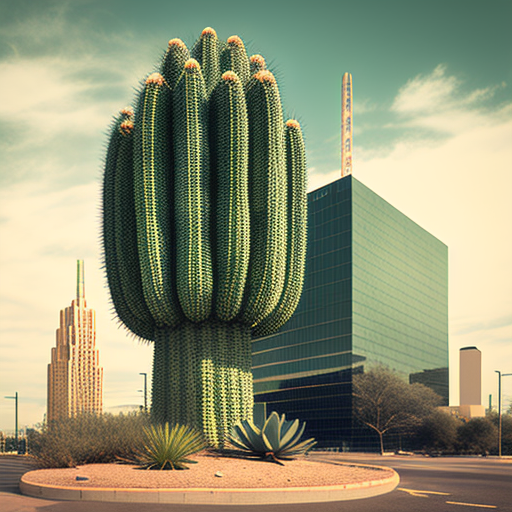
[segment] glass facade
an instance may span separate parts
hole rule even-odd
[[[347,176],[308,194],[308,251],[305,283],[302,297],[294,316],[276,334],[253,340],[253,367],[255,403],[265,405],[267,413],[273,410],[307,422],[307,434],[315,437],[321,446],[349,448],[360,444],[360,436],[352,421],[352,375],[376,364],[383,364],[395,370],[408,382],[420,382],[430,386],[448,402],[447,247],[351,176]]]

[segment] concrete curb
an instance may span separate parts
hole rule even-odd
[[[395,489],[399,483],[399,476],[393,469],[376,466],[369,466],[378,469],[384,469],[393,471],[393,477],[343,485],[311,487],[232,489],[199,488],[179,489],[159,489],[67,487],[31,483],[28,478],[30,472],[22,476],[20,483],[20,489],[22,494],[34,497],[55,500],[88,501],[144,503],[231,505],[312,503],[341,501],[365,498],[388,493]]]

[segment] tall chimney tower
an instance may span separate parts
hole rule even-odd
[[[485,410],[481,403],[481,352],[475,346],[460,348],[459,389],[460,397],[459,408],[461,415],[468,418],[485,416]]]
[[[352,75],[349,73],[344,73],[342,81],[342,108],[341,145],[341,155],[342,159],[341,172],[342,177],[352,174],[352,156],[353,134],[353,115],[352,80]]]

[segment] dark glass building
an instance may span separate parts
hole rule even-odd
[[[295,314],[276,334],[253,340],[253,373],[256,413],[274,411],[307,421],[307,434],[316,438],[320,447],[360,448],[365,446],[365,435],[352,419],[352,375],[378,364],[382,364],[392,369],[409,382],[420,382],[432,388],[448,403],[448,261],[446,246],[350,175],[310,193],[308,197],[308,251],[305,283],[301,300]]]

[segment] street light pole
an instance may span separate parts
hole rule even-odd
[[[147,373],[139,373],[139,374],[144,376],[144,410],[146,414],[147,412]]]
[[[496,373],[498,373],[498,413],[499,417],[498,424],[498,454],[501,459],[502,453],[502,424],[501,401],[501,378],[507,376],[511,376],[512,373],[506,374],[502,374],[501,371],[495,370]]]
[[[12,399],[16,400],[15,401],[15,446],[16,452],[18,449],[18,392],[15,392],[15,396],[7,396],[4,398]]]

